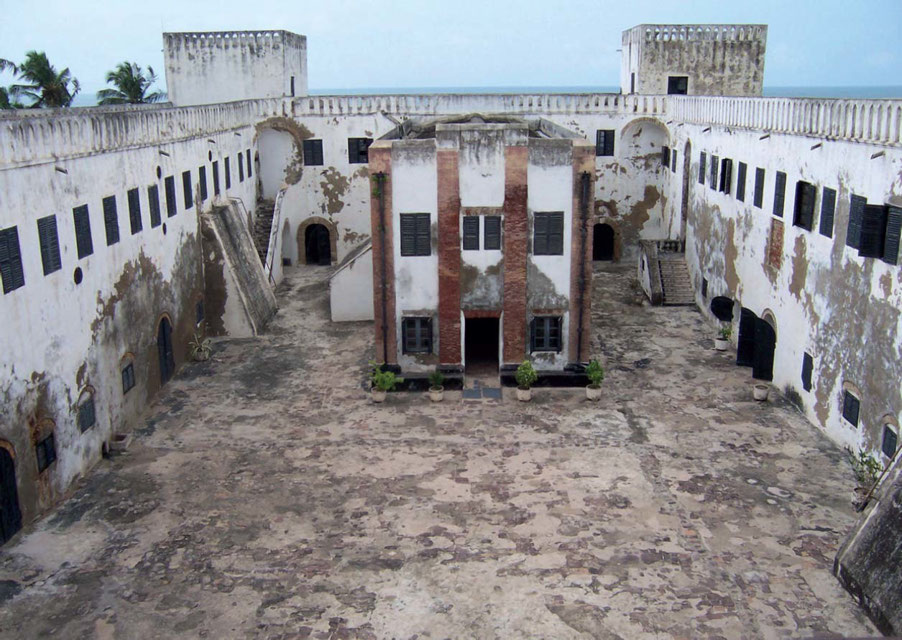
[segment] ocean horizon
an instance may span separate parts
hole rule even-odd
[[[435,94],[516,94],[559,93],[619,93],[619,86],[606,85],[586,86],[495,86],[477,87],[473,86],[459,87],[365,87],[343,88],[310,88],[307,93],[312,96],[331,95],[412,95]],[[765,97],[875,99],[902,98],[902,85],[885,85],[883,86],[765,86],[763,92]],[[75,99],[73,106],[80,107],[97,106],[96,93],[80,93]]]

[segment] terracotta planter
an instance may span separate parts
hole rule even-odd
[[[720,338],[716,338],[714,341],[715,345],[715,349],[719,351],[726,351],[730,345],[729,340]]]
[[[383,403],[385,400],[387,395],[387,391],[378,390],[376,387],[371,390],[371,398],[374,403]]]
[[[755,384],[753,389],[754,399],[758,401],[766,401],[768,398],[770,388],[770,384],[757,383],[759,384]]]
[[[441,402],[443,399],[443,386],[436,387],[429,387],[429,397],[432,402]]]
[[[517,399],[522,402],[527,402],[531,401],[531,388],[525,388],[518,387],[516,391],[517,395]]]
[[[591,385],[586,386],[586,396],[588,400],[592,401],[596,401],[600,400],[601,396],[601,389],[600,385],[594,387]]]

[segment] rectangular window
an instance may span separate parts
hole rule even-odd
[[[561,348],[561,322],[562,320],[560,316],[534,317],[530,325],[530,352],[538,352],[545,351],[560,352]]]
[[[368,149],[373,141],[371,138],[348,138],[349,159],[349,163],[368,163]]]
[[[310,166],[320,166],[324,164],[322,140],[320,139],[309,139],[303,141],[303,148],[304,164]]]
[[[106,234],[106,240],[108,246],[118,243],[120,238],[119,233],[117,206],[115,196],[103,197],[102,205]]]
[[[219,168],[218,161],[214,161],[212,164],[212,176],[213,184],[214,196],[220,195],[220,191]]]
[[[199,197],[201,202],[205,202],[208,196],[206,176],[206,169],[205,165],[198,168],[199,184]]]
[[[896,452],[898,445],[898,437],[895,431],[892,430],[886,423],[884,426],[881,449],[883,454],[888,458],[893,458]]]
[[[239,151],[238,156],[238,166],[239,182],[244,182],[244,158],[243,154]]]
[[[93,396],[91,396],[78,407],[77,421],[79,429],[82,433],[86,431],[96,423],[95,405]]]
[[[858,426],[860,405],[859,399],[849,391],[845,389],[844,393],[842,415],[845,420],[856,427]]]
[[[135,386],[135,376],[133,363],[129,362],[121,371],[122,389],[124,395]]]
[[[253,164],[251,154],[251,150],[247,148],[246,152],[247,172],[248,178],[253,177],[253,168],[252,170]]]
[[[718,189],[718,174],[720,157],[713,155],[711,156],[710,179],[709,189],[716,190]]]
[[[501,216],[484,216],[484,250],[501,250]]]
[[[834,214],[835,210],[836,190],[824,186],[822,196],[819,230],[820,234],[829,238],[833,238]]]
[[[806,391],[811,391],[812,387],[812,381],[813,359],[811,355],[806,352],[803,356],[803,363],[801,377],[803,389]]]
[[[763,198],[765,183],[765,169],[761,168],[756,168],[754,194],[754,206],[758,208],[763,208]]]
[[[61,269],[61,258],[59,244],[57,224],[55,215],[51,215],[46,217],[38,219],[37,223],[43,270],[45,276]]]
[[[432,319],[428,317],[406,317],[402,319],[403,347],[403,353],[432,353]]]
[[[661,152],[661,162],[662,166],[669,169],[670,167],[670,148],[666,146],[663,146]]]
[[[24,285],[24,273],[21,258],[17,227],[14,226],[0,231],[0,277],[2,281],[4,295]]]
[[[709,284],[707,278],[702,278],[701,294],[703,298],[707,298],[708,290],[708,286]]]
[[[226,157],[224,160],[225,185],[226,190],[231,188],[230,157]]]
[[[866,205],[862,220],[859,247],[859,256],[864,257],[882,258],[885,244],[885,238],[887,222],[887,208],[881,205]]]
[[[174,217],[177,213],[176,189],[175,187],[174,176],[167,176],[164,181],[166,198],[167,214],[168,217]]]
[[[614,156],[614,138],[615,130],[596,130],[596,156]]]
[[[473,215],[463,217],[463,250],[479,250],[479,227],[480,223],[479,216]]]
[[[744,202],[745,198],[747,174],[747,167],[746,163],[740,162],[737,171],[737,181],[736,196],[737,200]]]
[[[45,470],[56,460],[55,443],[53,434],[50,434],[35,445],[38,469],[39,473]]]
[[[776,174],[775,183],[774,200],[773,215],[779,217],[783,217],[785,196],[786,174],[783,172],[778,171]]]
[[[672,149],[671,152],[671,168],[672,173],[677,171],[678,153],[677,149]]]
[[[721,162],[721,173],[719,191],[729,195],[732,189],[732,160],[728,158],[724,158]]]
[[[400,215],[400,228],[401,250],[401,256],[429,256],[431,252],[431,226],[429,213],[409,213]]]
[[[817,190],[815,186],[805,181],[798,181],[796,188],[793,223],[795,226],[799,226],[809,231],[813,229],[813,221],[815,206],[816,192]]]
[[[93,246],[90,225],[89,213],[87,204],[73,208],[73,215],[76,238],[78,260],[93,253]]]
[[[888,207],[883,261],[894,265],[898,264],[898,258],[900,243],[900,236],[902,236],[902,208],[890,205]]]
[[[846,245],[853,248],[859,248],[861,233],[861,228],[864,211],[866,204],[866,199],[860,196],[853,194],[851,197],[849,218],[847,232]]]
[[[563,255],[563,212],[536,212],[534,216],[534,226],[533,255]]]
[[[127,196],[129,210],[129,214],[131,234],[135,235],[143,229],[143,225],[141,217],[139,189],[135,188],[128,191]]]
[[[190,170],[182,172],[184,207],[186,211],[191,209],[193,206],[193,198],[191,177]]]
[[[668,76],[668,94],[673,95],[686,95],[688,91],[688,76]]]
[[[158,185],[154,184],[149,186],[147,190],[150,214],[150,222],[152,229],[161,225],[161,210]]]
[[[707,156],[705,152],[700,152],[699,166],[698,183],[703,185],[705,184],[706,170],[706,164]]]

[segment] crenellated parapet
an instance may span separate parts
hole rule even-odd
[[[686,24],[682,25],[662,24],[642,24],[623,32],[623,40],[624,44],[641,40],[647,41],[676,43],[681,42],[695,42],[700,43],[708,41],[735,42],[753,42],[766,43],[767,25],[759,24]]]

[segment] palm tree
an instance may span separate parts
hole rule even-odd
[[[9,87],[8,94],[12,96],[21,95],[34,100],[30,107],[69,107],[80,89],[77,79],[73,78],[68,68],[58,73],[54,67],[50,64],[44,52],[28,51],[25,60],[21,65],[14,65],[7,60],[0,61],[0,69],[11,68],[20,80],[27,81],[27,84],[14,84]]]
[[[10,93],[8,87],[0,87],[0,109],[8,109],[21,107],[21,105],[15,102],[10,102]],[[17,72],[17,68],[15,64],[8,60],[0,58],[0,73],[9,69],[14,74]]]
[[[115,89],[105,89],[98,91],[97,96],[101,105],[116,104],[139,104],[159,102],[164,99],[165,95],[162,91],[147,93],[151,86],[157,79],[152,67],[148,66],[146,75],[139,65],[125,61],[118,65],[114,71],[110,71],[106,77],[107,83],[112,84]]]

